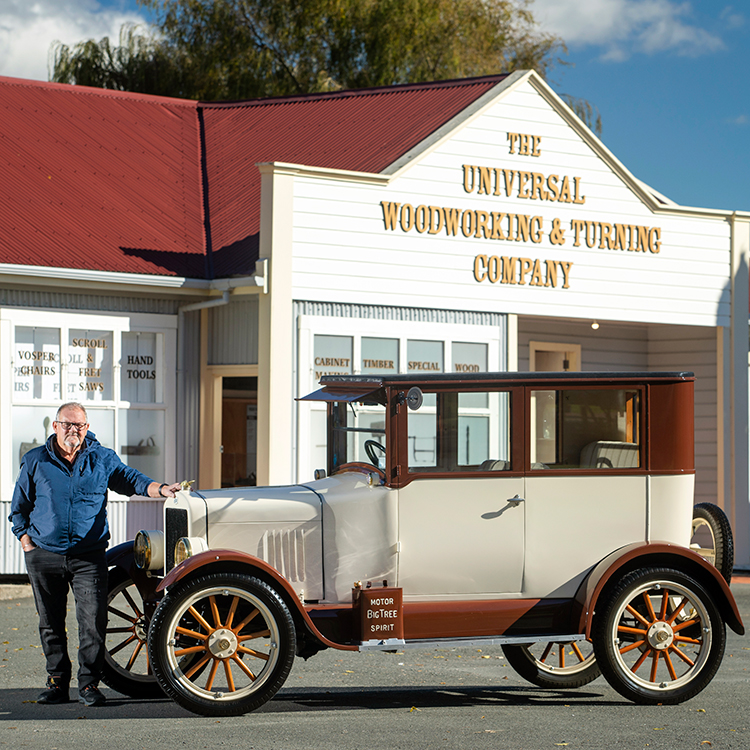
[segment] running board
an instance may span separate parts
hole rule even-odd
[[[362,642],[358,647],[358,651],[390,651],[404,649],[425,649],[488,646],[519,645],[544,642],[559,643],[566,643],[585,640],[585,634],[553,635],[547,634],[543,635],[511,636],[493,636],[444,639],[439,638],[431,639],[405,640],[397,638]]]

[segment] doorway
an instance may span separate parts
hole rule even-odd
[[[569,371],[579,371],[581,366],[581,344],[540,342],[529,341],[530,371],[558,372]]]
[[[257,465],[257,377],[223,377],[222,382],[221,474],[221,487],[255,486]]]

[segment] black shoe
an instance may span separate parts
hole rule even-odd
[[[47,678],[46,689],[38,695],[36,702],[40,704],[61,704],[69,701],[69,682],[62,677],[51,675]]]
[[[95,684],[90,684],[79,690],[79,702],[88,706],[102,706],[106,701],[105,696],[101,693]]]

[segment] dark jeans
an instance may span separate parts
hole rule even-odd
[[[99,682],[103,665],[107,619],[107,568],[104,550],[78,555],[60,555],[37,547],[25,554],[25,561],[31,584],[39,617],[39,630],[48,674],[70,681],[71,663],[67,649],[67,639],[65,622],[68,590],[72,589],[76,605],[76,615],[79,629],[78,674],[78,690]]]

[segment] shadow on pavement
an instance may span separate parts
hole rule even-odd
[[[591,691],[558,691],[522,686],[510,686],[500,689],[483,686],[401,688],[332,688],[282,689],[275,697],[255,712],[264,714],[362,709],[370,710],[409,709],[421,710],[426,708],[490,706],[597,705],[603,706],[631,705],[628,701],[605,699],[602,693]],[[33,702],[37,691],[33,689],[0,689],[0,722],[37,721],[42,720],[188,718],[195,715],[167,699],[137,700],[103,689],[108,701],[105,705],[97,708],[87,707],[75,701],[59,705],[40,705]]]

